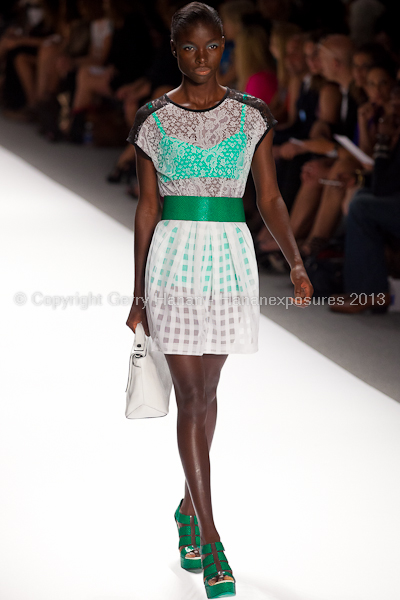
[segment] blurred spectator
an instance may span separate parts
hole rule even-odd
[[[134,81],[144,74],[153,60],[154,52],[148,25],[142,11],[132,7],[131,3],[127,0],[103,0],[105,16],[113,22],[113,31],[111,45],[105,66],[90,65],[80,67],[77,73],[76,84],[76,91],[71,112],[72,117],[68,133],[71,141],[81,143],[86,119],[85,113],[94,107],[101,97],[108,98],[116,98],[115,93],[118,88]]]
[[[360,45],[365,44],[371,41],[373,37],[375,25],[379,17],[381,17],[385,11],[384,5],[378,0],[350,0],[348,11],[348,20],[350,32],[350,37],[355,45]]]
[[[327,178],[343,185],[325,185],[322,194],[321,199],[312,226],[305,243],[301,247],[303,255],[312,253],[315,245],[317,250],[329,241],[340,221],[342,210],[348,191],[352,193],[357,185],[357,171],[362,169],[362,164],[348,153],[342,152],[342,158],[336,160]],[[384,119],[389,117],[392,111],[390,103],[391,93],[395,81],[394,77],[395,73],[393,65],[372,66],[367,75],[366,88],[368,92],[368,101],[358,109],[358,124],[360,135],[360,141],[359,145],[365,153],[372,156],[373,147],[376,141],[377,128],[379,119]]]
[[[303,46],[302,51],[308,67],[308,72],[303,76],[296,104],[296,113],[294,122],[289,126],[280,127],[275,133],[273,150],[276,161],[277,176],[281,193],[290,212],[301,184],[300,175],[302,167],[312,157],[311,153],[304,153],[286,156],[286,149],[292,150],[293,144],[285,144],[284,142],[294,137],[298,140],[306,139],[314,130],[316,137],[336,121],[340,99],[340,93],[336,85],[326,81],[322,75],[317,42],[320,34],[316,33],[303,38]],[[262,226],[257,235],[255,246],[259,262],[268,266],[273,262],[275,270],[280,270],[286,268],[282,261],[282,256],[274,240],[266,227]],[[301,60],[297,60],[297,64],[301,65]]]
[[[293,205],[290,215],[292,229],[296,239],[300,241],[300,249],[304,257],[316,251],[324,244],[325,240],[316,236],[309,237],[323,192],[323,179],[335,179],[338,167],[341,173],[354,173],[354,161],[346,152],[342,161],[333,158],[329,158],[329,154],[337,154],[337,143],[332,139],[333,133],[340,133],[349,137],[354,138],[357,122],[357,104],[350,92],[350,87],[353,80],[352,71],[352,62],[353,47],[351,41],[347,36],[339,35],[330,35],[322,40],[319,46],[322,71],[326,79],[339,85],[340,93],[340,104],[336,113],[336,121],[316,122],[310,133],[310,139],[304,141],[300,144],[288,142],[281,147],[280,152],[284,158],[290,159],[295,156],[311,152],[323,156],[305,163],[302,169],[300,188]],[[279,250],[275,240],[265,243],[264,250],[268,252],[274,252],[274,260]],[[283,263],[283,259],[280,255],[279,261]]]
[[[223,22],[223,26],[225,41],[225,46],[221,62],[220,71],[218,81],[220,85],[236,88],[238,84],[237,79],[237,73],[235,57],[235,52],[236,40],[243,27],[243,20],[246,15],[252,15],[255,11],[255,6],[251,0],[229,0],[219,6],[219,13]]]
[[[391,111],[391,92],[396,80],[396,73],[397,69],[395,64],[391,62],[374,65],[370,67],[367,73],[365,88],[367,92],[368,100],[358,110],[358,130],[359,136],[358,145],[367,155],[372,155],[372,151],[374,146],[379,119],[386,118]]]
[[[18,113],[13,112],[34,101],[35,77],[35,68],[38,51],[45,38],[55,33],[56,15],[53,6],[42,0],[38,0],[34,2],[24,2],[17,5],[16,23],[7,29],[0,40],[0,60],[4,60],[4,76],[1,102],[8,116],[18,116]]]
[[[138,108],[147,101],[157,98],[181,84],[182,75],[177,65],[177,60],[172,53],[170,43],[170,25],[172,16],[180,5],[173,2],[159,2],[157,7],[163,30],[160,32],[159,45],[151,65],[144,75],[133,82],[122,86],[116,91],[115,97],[123,103],[124,116],[128,127],[133,123]],[[138,187],[136,176],[135,147],[128,143],[118,159],[107,179],[111,183],[118,183],[125,179],[130,183],[128,193],[136,198],[138,194]]]
[[[286,45],[285,62],[288,75],[287,94],[287,98],[288,116],[286,122],[277,126],[274,141],[275,145],[280,144],[298,133],[299,137],[304,138],[308,136],[308,131],[315,118],[315,112],[318,99],[318,93],[311,89],[312,75],[309,70],[304,50],[305,40],[304,34],[295,34],[287,41]],[[306,107],[310,98],[312,106]]]
[[[385,62],[388,58],[388,54],[381,44],[375,43],[366,43],[354,50],[352,61],[352,70],[354,82],[354,94],[357,99],[357,103],[361,104],[367,101],[366,82],[367,73],[370,67],[374,64]]]
[[[269,40],[264,28],[258,25],[252,24],[243,27],[237,38],[235,55],[236,57],[236,69],[238,77],[236,90],[238,89],[263,100],[269,105],[278,88],[278,82],[275,70],[275,66],[273,58],[269,50]]]
[[[37,103],[45,101],[58,92],[60,83],[70,72],[85,64],[102,64],[107,56],[110,46],[112,25],[109,21],[103,18],[103,12],[101,6],[94,0],[78,0],[76,8],[70,0],[61,0],[59,6],[59,17],[57,27],[59,39],[47,39],[42,45],[38,54],[37,69],[37,80],[36,99]]]
[[[373,168],[370,186],[359,189],[350,204],[346,222],[346,235],[344,277],[344,299],[329,307],[335,312],[356,313],[371,309],[375,312],[384,312],[390,303],[386,246],[396,244],[398,248],[400,244],[400,179],[398,175],[400,160],[400,85],[392,90],[391,100],[392,114],[378,123],[378,136],[374,151],[375,164]]]
[[[288,115],[288,93],[289,73],[286,58],[286,53],[287,43],[291,37],[300,32],[300,28],[296,25],[289,23],[275,23],[271,30],[269,49],[276,62],[276,70],[278,81],[278,89],[269,106],[272,112],[280,124],[286,122]]]

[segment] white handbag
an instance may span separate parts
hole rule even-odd
[[[146,335],[141,321],[135,328],[135,336],[129,360],[129,371],[126,389],[126,407],[125,416],[129,419],[156,417],[167,416],[169,409],[169,400],[172,387],[172,380],[169,368],[164,353],[153,347],[152,338]]]

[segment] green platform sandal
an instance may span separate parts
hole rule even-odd
[[[235,584],[236,581],[233,575],[224,552],[224,545],[220,542],[213,542],[200,546],[202,564],[204,571],[204,583],[207,595],[207,598],[218,598],[236,595]],[[227,575],[233,579],[223,579],[212,584],[209,582],[214,578],[218,578],[219,575]]]
[[[202,572],[202,567],[201,556],[195,557],[187,557],[187,554],[194,553],[195,549],[199,550],[200,542],[200,531],[198,525],[198,521],[196,516],[185,515],[180,512],[180,508],[183,502],[183,498],[180,502],[178,507],[175,512],[174,516],[179,535],[179,542],[181,567],[192,572]],[[180,528],[178,523],[184,524]]]

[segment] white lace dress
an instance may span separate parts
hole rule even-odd
[[[258,350],[259,308],[259,278],[252,236],[245,222],[169,220],[160,220],[155,228],[146,262],[145,281],[146,313],[153,344],[166,354],[187,354],[192,355],[242,353],[253,353]],[[227,88],[224,98],[215,106],[204,110],[187,109],[176,104],[165,95],[139,108],[127,140],[142,149],[152,161],[156,170],[160,195],[230,197],[243,197],[246,183],[254,151],[267,133],[276,123],[266,104],[253,96]]]

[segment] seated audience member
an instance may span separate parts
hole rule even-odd
[[[366,80],[368,69],[374,64],[386,62],[388,59],[388,54],[381,44],[373,43],[367,43],[355,49],[352,60],[352,69],[354,84],[353,94],[357,100],[357,104],[360,105],[367,101],[366,84]]]
[[[331,129],[337,122],[340,117],[340,106],[342,98],[338,85],[328,81],[321,75],[322,71],[319,55],[315,53],[316,43],[312,38],[308,38],[303,49],[308,51],[309,55],[307,62],[310,73],[315,83],[308,90],[306,84],[310,79],[306,75],[303,79],[303,84],[297,104],[299,116],[295,125],[285,130],[276,132],[275,139],[279,141],[279,136],[294,137],[301,140],[309,135],[311,139],[318,139],[324,136],[331,138]],[[293,143],[289,142],[278,146],[274,146],[274,154],[277,161],[277,175],[281,191],[290,212],[297,196],[311,167],[315,170],[326,168],[333,163],[333,159],[317,160],[310,162],[311,150],[307,153]],[[262,227],[256,238],[256,251],[260,261],[267,266],[273,262],[274,270],[281,270],[285,268],[278,246],[266,227]],[[303,110],[302,120],[299,117]]]
[[[338,116],[335,123],[321,122],[316,122],[310,134],[310,139],[304,140],[301,146],[288,142],[284,149],[287,158],[309,152],[321,155],[321,158],[312,160],[303,166],[301,178],[302,182],[290,214],[291,224],[296,240],[307,240],[299,247],[304,256],[318,251],[318,246],[325,244],[323,240],[314,239],[311,243],[309,236],[321,198],[324,186],[320,179],[336,179],[337,169],[344,173],[354,173],[354,161],[347,152],[340,152],[340,156],[344,157],[341,162],[334,157],[329,158],[329,154],[337,153],[338,145],[333,138],[333,133],[339,133],[353,139],[356,131],[357,121],[357,104],[351,93],[350,88],[353,80],[351,59],[353,51],[353,47],[349,38],[341,35],[330,35],[320,43],[320,54],[323,73],[327,80],[337,83],[340,87],[341,98]],[[267,250],[278,250],[276,243],[271,241]],[[328,158],[322,158],[325,154]]]
[[[371,155],[374,147],[378,123],[379,119],[387,117],[392,110],[391,105],[391,92],[396,80],[397,69],[397,65],[391,61],[371,66],[367,73],[366,83],[365,87],[367,94],[367,100],[358,110],[358,137],[357,144],[366,154]]]
[[[342,158],[337,160],[331,170],[330,175],[336,181],[343,183],[341,187],[334,185],[325,185],[312,227],[302,248],[303,255],[309,254],[327,244],[339,223],[341,218],[343,204],[348,196],[357,185],[357,171],[362,169],[362,164],[349,153],[342,152]],[[378,66],[373,66],[368,70],[366,86],[368,96],[368,101],[358,109],[359,147],[367,154],[372,156],[373,147],[376,140],[377,128],[379,119],[388,117],[393,112],[390,104],[391,92],[395,82],[395,70],[393,64]]]
[[[291,23],[275,23],[272,27],[270,37],[270,42],[269,49],[276,62],[276,72],[278,80],[278,89],[271,101],[269,106],[273,114],[280,124],[287,122],[288,116],[288,109],[289,101],[288,92],[289,74],[286,59],[286,49],[288,40],[293,36],[300,33],[300,27]]]
[[[3,62],[4,76],[2,90],[2,105],[8,116],[26,118],[25,112],[15,112],[33,104],[35,100],[35,68],[38,52],[44,40],[55,33],[56,14],[51,4],[40,0],[25,5],[21,4],[17,6],[18,15],[16,24],[7,28],[0,41],[0,58]]]
[[[172,54],[170,42],[170,25],[172,16],[179,6],[174,3],[158,3],[158,15],[161,21],[161,26],[159,46],[155,54],[154,59],[150,67],[143,76],[134,81],[119,88],[116,93],[116,98],[122,102],[125,120],[129,128],[133,122],[138,108],[146,102],[159,97],[178,86],[181,81],[181,73],[177,65],[177,58]],[[128,143],[118,159],[111,173],[106,178],[111,183],[117,183],[124,179],[131,183],[126,192],[136,198],[138,194],[138,186],[136,178],[136,154],[134,145]]]
[[[107,57],[110,47],[112,28],[111,22],[103,17],[102,6],[95,0],[79,0],[75,6],[67,0],[61,0],[59,7],[59,16],[57,26],[60,39],[43,43],[39,51],[37,59],[36,105],[43,103],[57,93],[60,87],[60,83],[66,78],[69,73],[84,65],[102,65]]]
[[[392,115],[378,123],[378,135],[373,155],[375,159],[370,186],[359,189],[350,203],[346,221],[345,264],[344,262],[344,294],[336,294],[336,303],[329,307],[333,312],[356,313],[371,309],[376,312],[385,312],[390,302],[390,298],[386,257],[386,245],[395,241],[400,245],[400,180],[399,176],[400,154],[400,84],[392,90]]]
[[[241,31],[243,26],[243,19],[248,15],[253,15],[255,12],[255,6],[251,0],[229,0],[219,6],[219,13],[223,22],[225,42],[225,46],[221,61],[218,81],[220,85],[237,89],[238,82],[235,56],[236,52],[236,43],[237,37]]]
[[[289,39],[286,46],[286,64],[289,75],[288,90],[288,119],[286,123],[277,125],[273,144],[277,146],[287,141],[292,137],[303,139],[308,138],[311,128],[317,117],[317,111],[321,84],[324,80],[321,76],[321,68],[318,57],[318,46],[303,34],[296,34]],[[316,57],[311,54],[312,59],[307,59],[306,50],[316,53]],[[279,150],[275,148],[275,157],[279,159]]]
[[[379,0],[353,0],[349,3],[348,10],[348,22],[350,33],[350,37],[355,45],[361,45],[370,42],[373,38],[376,21],[385,13],[385,5]]]
[[[264,27],[257,24],[245,22],[242,30],[237,37],[235,56],[236,68],[238,76],[238,89],[263,100],[268,104],[277,91],[278,85],[273,58],[269,51],[269,39]],[[250,172],[243,199],[247,223],[251,232],[260,228],[263,223],[255,202],[256,197],[253,179]]]
[[[238,77],[236,89],[240,90],[261,99],[268,104],[277,91],[278,83],[273,58],[269,51],[269,40],[264,28],[258,25],[253,24],[249,25],[244,25],[242,30],[237,37],[235,54],[236,69]]]
[[[76,90],[71,113],[72,117],[68,134],[70,141],[77,143],[82,142],[87,110],[94,107],[101,97],[117,99],[115,94],[120,87],[134,81],[145,74],[153,59],[153,47],[147,22],[140,9],[134,8],[128,0],[104,0],[105,16],[113,22],[113,29],[111,47],[104,67],[82,66],[78,71],[76,79]]]

